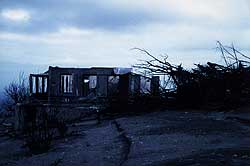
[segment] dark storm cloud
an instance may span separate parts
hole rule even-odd
[[[67,1],[53,0],[0,0],[0,10],[2,11],[8,9],[20,9],[27,10],[31,14],[31,18],[28,23],[22,24],[17,24],[17,23],[2,19],[0,21],[0,29],[5,31],[14,32],[45,32],[58,30],[57,29],[62,26],[73,26],[81,28],[92,28],[96,29],[117,30],[125,28],[128,26],[132,26],[149,22],[156,19],[160,19],[159,16],[153,16],[146,12],[142,10],[125,9],[117,8],[94,1],[90,1],[86,0],[82,1],[79,0]]]

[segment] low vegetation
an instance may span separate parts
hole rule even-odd
[[[58,137],[61,138],[65,137],[67,133],[67,127],[66,122],[58,117],[58,110],[55,108],[45,111],[47,110],[38,110],[36,107],[29,104],[26,104],[24,109],[28,112],[27,116],[27,121],[24,132],[26,145],[29,149],[31,153],[36,154],[38,154],[46,152],[50,149],[52,141]]]
[[[3,100],[2,105],[2,109],[5,111],[10,112],[14,112],[15,107],[17,103],[21,103],[28,99],[29,95],[29,90],[27,80],[24,73],[22,72],[18,74],[20,75],[19,76],[17,80],[12,81],[9,85],[4,88],[4,93],[5,97]]]

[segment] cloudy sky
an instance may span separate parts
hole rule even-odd
[[[215,49],[217,39],[226,44],[230,44],[233,42],[240,50],[249,55],[250,49],[250,0],[138,0],[134,1],[130,0],[0,0],[0,64],[4,64],[5,68],[1,69],[0,73],[7,75],[8,68],[7,64],[11,64],[15,71],[20,70],[25,70],[30,65],[33,71],[37,66],[59,65],[64,66],[79,66],[83,67],[94,66],[130,66],[135,63],[137,59],[144,59],[143,55],[136,51],[131,51],[131,48],[136,47],[144,48],[155,55],[168,54],[171,62],[178,63],[182,63],[187,66],[197,63],[203,63],[208,60],[220,61],[219,53]]]

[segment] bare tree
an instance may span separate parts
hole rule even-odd
[[[3,103],[3,105],[4,109],[8,111],[12,111],[14,106],[18,103],[21,103],[25,101],[29,95],[29,90],[27,82],[27,80],[24,73],[20,71],[18,79],[13,81],[7,86],[4,89],[4,93],[6,97]]]
[[[174,84],[177,101],[179,101],[183,104],[191,104],[191,105],[204,103],[213,99],[219,100],[226,103],[239,103],[242,93],[250,95],[250,86],[249,82],[250,64],[250,58],[239,51],[235,48],[233,44],[229,46],[222,45],[218,40],[217,47],[221,53],[223,59],[226,64],[220,64],[209,62],[206,64],[196,64],[195,63],[196,67],[191,69],[185,69],[180,65],[171,64],[171,63],[167,61],[168,57],[169,56],[165,55],[159,58],[151,54],[144,49],[136,48],[132,49],[138,50],[147,55],[149,58],[148,60],[144,60],[139,64],[134,65],[135,68],[142,69],[152,74],[150,75],[167,75],[169,79],[166,83],[170,81]],[[231,100],[227,100],[228,97]]]
[[[185,69],[181,65],[174,65],[167,61],[168,57],[168,55],[164,55],[160,58],[158,58],[155,56],[149,53],[147,50],[139,48],[133,48],[133,50],[138,50],[150,57],[150,60],[143,60],[142,63],[134,65],[134,67],[138,69],[142,69],[146,71],[152,75],[168,75],[177,87],[181,85],[182,84],[181,82],[182,80],[180,78],[182,74],[183,76],[189,73],[188,71],[184,70]],[[170,82],[169,79],[168,82]]]
[[[223,60],[224,60],[226,69],[233,69],[242,67],[242,65],[248,65],[250,64],[249,59],[250,61],[250,57],[247,56],[235,48],[234,44],[231,44],[231,46],[227,46],[223,45],[220,41],[217,41],[217,48],[221,53]]]

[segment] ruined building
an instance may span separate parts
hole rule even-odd
[[[64,102],[68,103],[73,102],[84,101],[97,98],[117,97],[127,99],[125,98],[143,93],[152,93],[156,94],[158,92],[159,84],[159,77],[148,78],[138,74],[133,73],[131,68],[103,68],[99,67],[85,68],[69,68],[49,67],[49,70],[42,74],[30,74],[30,89],[31,97],[38,99],[42,101],[48,101],[49,103],[60,102]]]
[[[118,103],[120,109],[124,109],[124,107],[120,105],[125,104],[125,106],[132,101],[134,97],[146,93],[150,93],[153,95],[157,95],[159,91],[159,77],[155,76],[151,78],[146,77],[132,72],[132,68],[102,68],[98,67],[88,68],[71,68],[49,67],[48,71],[41,74],[30,74],[30,97],[28,103],[21,103],[16,106],[16,120],[15,127],[18,131],[26,128],[30,125],[31,119],[43,112],[60,112],[63,120],[72,120],[77,119],[80,117],[87,116],[91,113],[105,109],[109,103]]]

